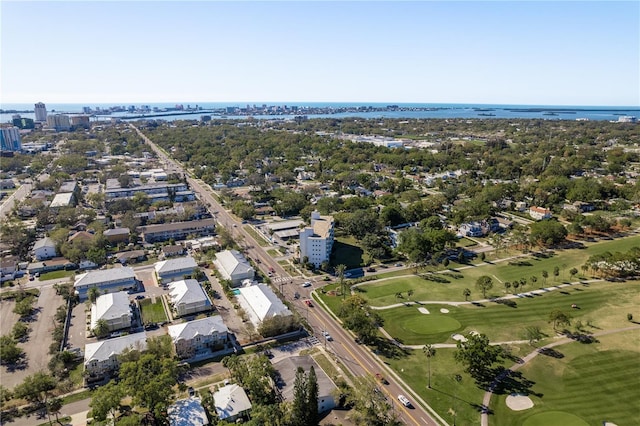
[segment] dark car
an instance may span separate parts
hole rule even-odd
[[[151,324],[146,324],[144,327],[145,330],[152,330],[160,328],[158,327],[160,326],[156,323],[149,323]]]
[[[188,390],[189,396],[191,397],[195,396],[195,389],[193,387],[189,387]]]

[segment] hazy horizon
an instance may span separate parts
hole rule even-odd
[[[60,1],[44,2],[10,0],[1,2],[1,96],[3,104],[22,103],[172,103],[176,99],[187,99],[192,103],[259,103],[251,99],[272,99],[267,103],[373,103],[595,106],[640,106],[640,1],[570,1],[566,2],[484,1],[347,1],[339,2],[317,1],[208,1],[186,2],[162,1],[115,2],[105,1]]]

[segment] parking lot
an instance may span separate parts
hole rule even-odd
[[[23,381],[25,377],[41,370],[48,371],[48,363],[50,359],[49,350],[55,325],[54,319],[57,308],[65,303],[63,298],[57,295],[52,286],[45,286],[40,289],[40,295],[33,306],[36,312],[29,324],[31,330],[26,341],[17,345],[25,351],[27,361],[26,368],[10,371],[6,366],[2,366],[0,372],[0,383],[7,388],[12,388]],[[2,335],[10,334],[13,326],[20,317],[12,312],[15,305],[15,301],[2,301],[0,306],[0,330]]]

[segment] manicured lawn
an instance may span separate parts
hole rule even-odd
[[[356,243],[355,239],[352,237],[347,238],[341,237],[335,240],[333,247],[333,252],[330,260],[331,266],[336,266],[340,264],[346,265],[348,269],[359,267],[363,265],[363,257],[364,251]]]
[[[614,283],[604,282],[574,286],[560,290],[551,291],[542,295],[512,299],[514,306],[492,302],[484,303],[484,306],[466,305],[454,306],[430,304],[405,306],[398,308],[377,311],[385,320],[384,329],[403,344],[422,345],[426,343],[456,343],[450,336],[455,333],[466,333],[474,330],[485,334],[494,342],[518,340],[525,339],[525,330],[527,326],[537,326],[548,336],[555,335],[552,325],[547,321],[552,310],[559,310],[570,316],[574,327],[579,320],[585,327],[585,331],[596,331],[587,325],[587,321],[597,328],[611,328],[624,327],[628,324],[626,312],[636,312],[640,301],[640,281],[623,283]],[[418,307],[426,308],[430,313],[425,315],[419,311]],[[440,313],[441,308],[447,309],[449,313]],[[575,303],[580,309],[570,308]]]
[[[409,350],[407,356],[401,356],[397,358],[382,358],[410,387],[450,424],[453,423],[452,410],[457,411],[456,424],[463,425],[480,425],[480,413],[477,408],[482,402],[483,390],[476,386],[474,381],[453,358],[454,349],[436,349],[436,354],[431,359],[431,389],[427,389],[428,373],[428,364],[422,350]],[[463,378],[459,384],[453,379],[457,373]],[[389,381],[395,381],[394,377],[387,375]],[[391,395],[392,399],[398,395]],[[412,396],[407,395],[411,401]]]
[[[569,270],[574,267],[580,271],[573,281],[583,278],[580,266],[592,255],[607,252],[624,252],[635,246],[640,246],[640,235],[616,240],[593,243],[585,248],[559,251],[546,258],[532,256],[513,260],[511,265],[506,261],[465,268],[452,269],[442,277],[446,282],[434,282],[412,275],[392,280],[372,282],[359,287],[363,291],[362,296],[368,299],[372,306],[384,306],[402,301],[395,298],[396,293],[403,292],[406,299],[407,290],[414,290],[411,300],[463,301],[462,290],[468,287],[471,291],[470,300],[478,300],[483,298],[482,293],[475,288],[475,282],[482,274],[493,278],[493,288],[487,292],[487,297],[501,297],[505,295],[504,282],[537,276],[535,287],[528,283],[521,291],[528,291],[540,288],[554,286],[570,279]],[[554,266],[560,268],[560,276],[556,279],[553,275]],[[543,269],[550,274],[545,283],[542,277]],[[408,269],[405,273],[412,273],[412,269]]]
[[[274,249],[270,249],[266,252],[272,257],[276,257],[281,256],[281,253]]]
[[[70,271],[64,270],[60,270],[58,271],[54,271],[42,274],[39,278],[40,281],[44,281],[49,280],[75,276],[75,271],[71,270]]]
[[[640,386],[638,386],[640,374],[640,333],[636,330],[618,334],[600,337],[598,342],[591,344],[570,343],[556,348],[561,356],[557,357],[539,355],[521,369],[523,376],[532,382],[530,397],[534,403],[534,407],[528,410],[517,412],[510,410],[505,403],[506,395],[494,396],[491,406],[495,413],[491,420],[491,425],[521,425],[525,426],[578,424],[601,425],[605,420],[620,425],[640,425],[640,403]],[[569,422],[569,416],[577,416],[582,423]],[[559,422],[566,418],[567,422]]]
[[[249,225],[245,225],[244,224],[243,229],[244,230],[252,236],[261,247],[267,247],[271,245]]]
[[[150,323],[166,321],[167,317],[163,304],[160,298],[156,298],[156,302],[152,304],[152,299],[148,298],[140,301],[141,312],[142,320],[144,324]]]

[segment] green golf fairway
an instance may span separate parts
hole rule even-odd
[[[523,426],[588,426],[589,424],[580,418],[572,414],[560,411],[552,411],[548,412],[537,414],[527,419],[523,424]]]

